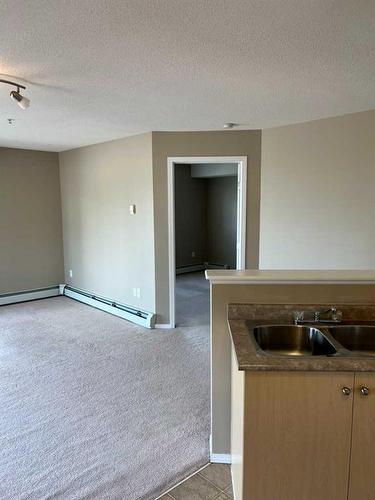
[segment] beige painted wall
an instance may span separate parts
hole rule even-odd
[[[261,219],[260,226],[260,267],[264,269],[375,269],[375,226],[373,222],[375,215],[375,110],[262,131]]]
[[[58,165],[58,157],[56,153],[4,148],[0,148],[0,293],[11,292],[48,286],[63,282],[63,261],[60,192]]]
[[[236,269],[236,260],[237,254],[236,250],[237,242],[237,192],[238,180],[237,176],[207,178],[207,214],[208,262],[229,265],[231,269]]]
[[[259,236],[260,172],[261,144],[261,130],[249,131],[185,132],[152,132],[153,154],[154,212],[156,233],[155,238],[156,286],[156,307],[159,323],[168,323],[169,319],[168,249],[168,217],[167,186],[167,156],[247,156],[248,160],[247,230],[247,268],[258,268]]]
[[[175,167],[175,232],[176,254],[176,268],[189,265],[200,264],[207,261],[207,203],[206,180],[201,178],[193,178],[191,175],[191,166],[182,164]],[[186,211],[186,207],[190,205],[190,209]],[[194,251],[195,257],[191,256]]]
[[[66,282],[74,286],[155,313],[155,275],[152,164],[152,135],[149,133],[60,153],[59,157],[60,161]],[[136,215],[129,215],[129,204],[136,204]],[[133,288],[141,288],[141,298],[134,297]],[[73,272],[73,278],[68,277],[70,268]]]
[[[212,373],[212,441],[213,453],[222,454],[230,454],[231,416],[231,343],[227,320],[227,308],[229,303],[298,304],[324,304],[331,305],[337,303],[346,304],[375,303],[375,285],[331,285],[327,284],[295,285],[221,285],[212,285],[211,313],[212,317],[211,329],[212,341],[211,353]]]

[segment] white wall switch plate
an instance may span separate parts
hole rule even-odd
[[[71,268],[69,271],[69,277],[72,278],[73,276],[73,272]]]
[[[131,215],[135,215],[136,213],[136,205],[134,204],[135,205],[130,205],[129,208],[129,212]]]

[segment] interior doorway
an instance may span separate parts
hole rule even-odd
[[[176,289],[179,293],[185,287],[198,290],[208,286],[204,281],[203,270],[208,269],[245,269],[246,227],[247,157],[173,157],[168,159],[168,215],[169,237],[169,302],[170,324],[172,328],[176,326]],[[176,286],[176,273],[177,277],[178,288]],[[180,186],[185,186],[184,191]]]

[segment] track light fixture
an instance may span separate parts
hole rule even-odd
[[[17,88],[17,90],[12,90],[10,93],[10,97],[17,102],[18,105],[24,110],[28,108],[30,104],[30,100],[27,98],[21,95],[20,90],[21,89],[25,90],[27,88],[26,87],[20,84],[11,81],[0,79],[0,83],[2,83],[13,86]]]

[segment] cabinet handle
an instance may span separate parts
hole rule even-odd
[[[349,396],[351,393],[351,389],[347,387],[344,386],[342,389],[342,393],[346,396]]]
[[[360,391],[362,396],[368,396],[369,394],[369,389],[367,387],[363,386],[364,387],[361,387]]]

